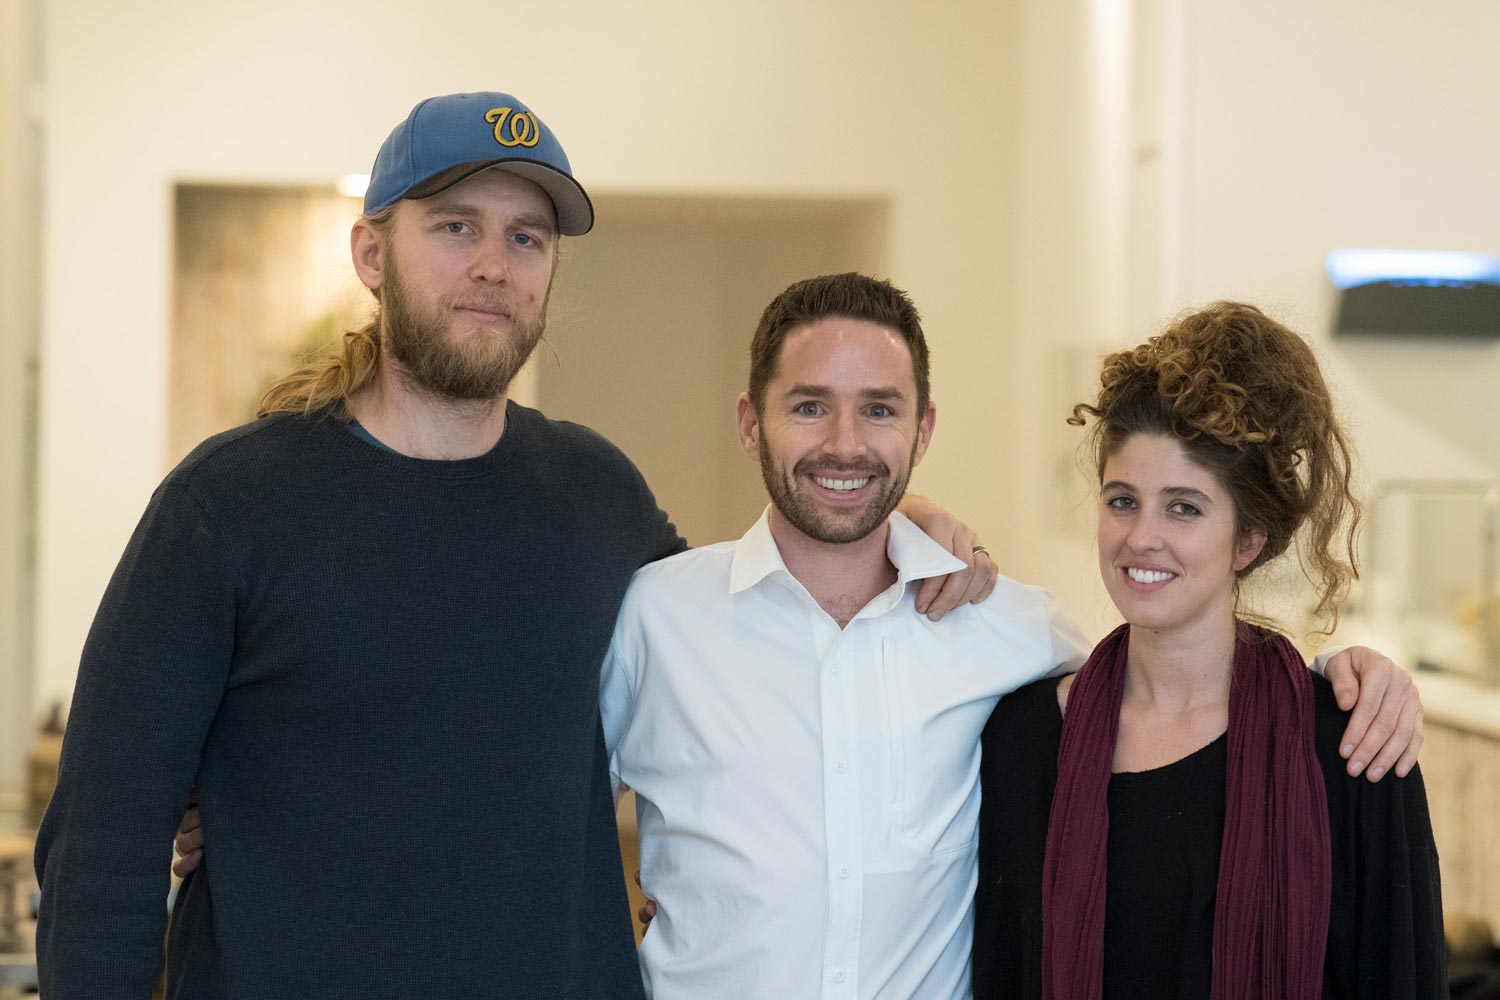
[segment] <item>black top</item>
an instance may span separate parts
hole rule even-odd
[[[1109,787],[1104,992],[1109,1000],[1205,1000],[1209,996],[1215,895],[1224,819],[1227,736],[1223,736],[1183,759],[1155,770],[1112,775]],[[1347,775],[1336,748],[1347,721],[1325,679],[1314,676],[1317,750],[1327,791],[1333,859],[1330,933],[1324,975],[1325,998],[1447,998],[1438,867],[1420,770],[1374,784]],[[1057,679],[1043,679],[1000,700],[984,733],[979,869],[974,942],[974,1000],[1035,1000],[1041,996],[1041,885],[1048,820],[1056,778],[1062,718],[1056,699]]]
[[[168,996],[186,998],[627,998],[641,995],[597,706],[599,670],[628,581],[639,565],[684,547],[631,463],[595,433],[510,404],[504,437],[488,455],[457,461],[414,460],[363,441],[332,419],[274,416],[208,440],[156,492],[109,586],[84,650],[56,791],[37,843],[42,892],[37,954],[44,996],[146,998],[161,960],[170,840],[195,782],[211,852],[180,892],[169,945]]]

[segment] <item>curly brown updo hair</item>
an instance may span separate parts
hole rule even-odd
[[[1362,508],[1351,491],[1352,455],[1315,355],[1300,336],[1251,305],[1222,301],[1180,316],[1161,334],[1136,347],[1109,355],[1104,361],[1097,400],[1076,405],[1068,422],[1081,427],[1094,417],[1090,441],[1101,480],[1106,461],[1136,433],[1176,437],[1190,459],[1211,472],[1232,497],[1240,537],[1259,529],[1267,539],[1257,558],[1237,574],[1240,580],[1299,541],[1300,563],[1319,597],[1313,616],[1333,631],[1339,608],[1357,574],[1355,538]]]

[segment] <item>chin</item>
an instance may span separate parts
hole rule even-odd
[[[1125,595],[1124,599],[1116,598],[1114,602],[1117,609],[1127,624],[1132,627],[1155,631],[1169,629],[1181,623],[1182,616],[1173,613],[1171,609],[1146,605],[1133,595]]]
[[[1126,616],[1126,623],[1133,629],[1138,629],[1151,632],[1162,632],[1171,630],[1181,622],[1162,616]]]

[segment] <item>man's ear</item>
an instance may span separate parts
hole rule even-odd
[[[371,290],[378,290],[383,282],[383,243],[385,236],[365,219],[361,218],[355,222],[350,234],[351,252],[354,268],[362,283]]]
[[[914,468],[922,459],[931,442],[936,420],[936,404],[930,401],[928,406],[919,423],[917,441],[912,463]]]
[[[745,453],[754,460],[759,461],[760,451],[760,417],[748,392],[742,392],[737,401],[737,425],[740,444]]]
[[[1266,533],[1260,529],[1252,529],[1242,536],[1237,546],[1233,566],[1234,572],[1238,573],[1253,563],[1260,554],[1264,547],[1267,539]]]

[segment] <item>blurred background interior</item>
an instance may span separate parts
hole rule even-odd
[[[976,526],[1008,576],[1051,587],[1096,636],[1114,622],[1092,555],[1092,489],[1063,417],[1087,393],[1102,352],[1142,340],[1178,310],[1222,297],[1252,300],[1308,336],[1324,359],[1356,437],[1368,510],[1363,577],[1336,639],[1370,642],[1418,672],[1427,710],[1423,757],[1454,931],[1479,950],[1500,914],[1500,616],[1500,314],[1492,297],[1500,276],[1478,271],[1378,284],[1401,301],[1371,320],[1327,266],[1334,250],[1374,248],[1500,255],[1499,5],[1483,0],[1414,5],[1388,0],[1034,0],[483,3],[287,2],[0,0],[0,835],[1,985],[25,979],[30,835],[51,786],[61,723],[84,637],[111,570],[158,480],[201,438],[247,419],[265,382],[362,315],[369,299],[349,268],[347,234],[377,144],[422,96],[494,88],[520,95],[559,133],[598,210],[595,232],[564,244],[547,339],[513,396],[601,430],[632,455],[681,529],[695,543],[739,536],[764,504],[757,471],[735,446],[731,419],[758,310],[790,280],[851,268],[886,275],[915,296],[932,343],[939,432],[915,483]],[[1293,567],[1261,586],[1254,598],[1294,624],[1306,623],[1306,590]]]

